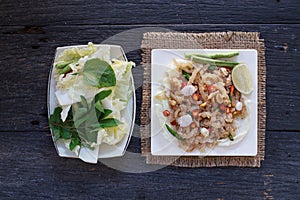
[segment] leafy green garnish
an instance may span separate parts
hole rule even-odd
[[[81,146],[81,141],[78,135],[79,134],[74,133],[73,137],[71,139],[70,146],[69,144],[69,149],[72,151],[77,145]]]
[[[112,92],[112,90],[104,90],[106,91],[102,91],[95,95],[95,99],[96,103],[98,101],[100,101],[104,99],[109,96]]]
[[[53,132],[55,141],[59,140],[60,139],[67,139],[65,140],[71,139],[72,146],[73,145],[75,145],[72,149],[73,150],[76,145],[75,144],[80,145],[80,142],[78,142],[78,140],[80,141],[80,139],[77,132],[76,128],[74,126],[74,122],[72,118],[73,118],[71,111],[69,111],[68,116],[65,122],[62,121],[60,116],[62,111],[62,108],[58,107],[56,107],[52,115],[50,116],[50,120],[49,124],[51,129]]]
[[[83,72],[84,80],[88,82],[87,83],[91,85],[99,88],[106,87],[111,87],[116,85],[116,79],[114,71],[110,64],[104,61],[97,58],[95,58],[88,60],[84,65]]]
[[[169,132],[175,137],[179,140],[183,141],[186,139],[183,138],[174,130],[167,124],[165,124],[166,127]]]
[[[104,109],[104,113],[103,111],[99,117],[98,116],[99,121],[103,119],[112,113],[112,110],[108,109]]]
[[[71,63],[73,62],[71,61],[61,61],[63,62],[59,62],[54,66],[58,69],[63,69],[64,68]]]
[[[107,119],[103,119],[99,121],[100,127],[103,128],[109,128],[117,126],[123,122],[120,122],[119,120],[112,118],[105,118]]]
[[[234,139],[231,133],[229,133],[228,137],[230,141],[234,141]]]
[[[112,112],[111,110],[105,109],[101,101],[110,95],[112,91],[110,90],[100,91],[89,104],[87,100],[84,96],[81,96],[81,101],[72,105],[65,122],[61,121],[61,116],[62,108],[59,107],[55,108],[54,112],[50,117],[50,127],[53,132],[55,140],[62,139],[71,140],[70,142],[69,149],[72,151],[77,145],[82,146],[86,146],[90,148],[90,144],[97,143],[97,134],[100,128],[109,128],[117,126],[122,123],[118,120],[114,118],[107,118]]]
[[[191,75],[185,71],[183,69],[182,74],[184,77],[185,78],[188,80],[190,79]]]

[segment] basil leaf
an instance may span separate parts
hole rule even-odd
[[[87,126],[82,126],[82,125],[79,127],[77,129],[79,137],[82,141],[85,141],[89,143],[94,143],[92,142],[96,143],[97,141],[97,133],[99,128],[99,124],[97,124],[98,128],[96,129],[91,129],[91,125],[86,123],[84,124]]]
[[[83,140],[81,141],[85,141],[89,143],[96,143],[97,141],[97,133],[100,127],[96,114],[96,111],[94,107],[93,107],[86,113],[88,114],[84,115],[84,119],[79,119],[83,121],[79,126],[76,126],[76,129],[80,138]],[[75,122],[77,125],[76,119]]]
[[[104,109],[104,112],[99,116],[99,120],[102,120],[103,119],[112,113],[112,110],[106,109]]]
[[[52,125],[50,125],[50,128],[52,129],[54,136],[56,142],[59,138],[60,140],[60,129],[59,128]]]
[[[95,95],[95,102],[101,101],[102,100],[109,96],[112,92],[112,90],[104,90],[106,91],[102,91]]]
[[[102,113],[104,112],[104,108],[101,102],[99,101],[95,103],[95,108]]]
[[[49,121],[49,125],[54,135],[54,137],[55,141],[56,141],[61,138],[61,132],[62,132],[61,128],[61,124],[62,122],[60,112],[61,114],[62,108],[58,107],[56,107],[53,113],[50,117]]]
[[[55,108],[54,112],[53,113],[50,117],[49,122],[50,127],[54,135],[55,141],[62,139],[71,140],[69,147],[69,149],[72,151],[78,144],[81,148],[82,144],[82,140],[80,136],[79,135],[79,131],[82,130],[86,130],[86,122],[88,121],[89,113],[88,115],[89,110],[87,108],[81,107],[81,103],[75,103],[77,104],[73,104],[71,108],[65,121],[64,122],[61,120],[61,116],[62,108],[59,107]],[[96,134],[94,132],[93,135],[86,137],[86,139],[92,139],[94,140]],[[96,118],[97,124],[97,129],[101,128],[100,127],[98,122]],[[96,126],[92,126],[94,127],[88,129],[88,130],[95,129]],[[73,114],[74,112],[74,116],[73,118]]]
[[[70,144],[69,145],[69,149],[72,151],[78,144],[80,146],[81,145],[81,141],[79,137],[78,138],[78,134],[77,137],[72,138]]]
[[[99,124],[101,128],[108,128],[118,126],[120,124],[121,124],[123,123],[118,120],[113,118],[106,118],[108,119],[104,119],[99,122]]]
[[[60,134],[63,139],[70,139],[71,137],[70,129],[68,128],[62,128]]]
[[[53,113],[50,117],[50,123],[53,122],[61,122],[61,118],[60,114],[62,110],[62,108],[58,107],[56,107]]]
[[[79,108],[73,111],[74,113],[74,118],[73,116],[74,123],[76,128],[80,126],[83,122],[87,120],[88,116],[87,111],[89,111],[85,108]]]
[[[81,96],[81,102],[82,106],[88,109],[89,108],[88,103],[85,97],[81,95],[80,98]]]
[[[87,82],[89,84],[93,86],[101,88],[104,87],[108,87],[115,86],[116,84],[116,79],[114,71],[110,65],[110,64],[104,61],[97,58],[95,58],[88,60],[84,65],[83,74],[84,78]]]

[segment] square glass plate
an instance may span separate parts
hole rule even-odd
[[[233,51],[233,49],[154,49],[151,54],[151,130],[151,155],[168,156],[255,156],[257,153],[257,51],[253,49],[234,49],[239,51],[239,55],[228,60],[232,60],[245,63],[250,71],[254,90],[248,95],[243,95],[243,96],[247,102],[249,121],[241,124],[241,130],[248,128],[247,134],[238,142],[228,142],[223,146],[218,145],[212,149],[207,149],[204,153],[194,149],[192,152],[186,152],[179,147],[177,139],[168,132],[164,125],[165,121],[157,115],[158,109],[154,97],[161,89],[162,85],[161,84],[163,79],[166,75],[165,72],[174,66],[173,61],[174,58],[179,58],[184,59],[184,54],[188,52],[215,53],[220,53]]]

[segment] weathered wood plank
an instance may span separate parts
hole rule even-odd
[[[126,173],[114,170],[100,163],[96,165],[83,163],[82,161],[74,159],[59,158],[56,153],[50,137],[46,132],[1,132],[0,149],[0,193],[1,199],[6,198],[22,199],[27,197],[36,198],[86,198],[106,198],[138,199],[142,198],[153,199],[174,197],[178,198],[209,199],[262,199],[264,195],[279,199],[297,199],[297,192],[300,188],[299,184],[300,174],[299,170],[300,164],[300,145],[300,135],[295,132],[268,132],[266,136],[266,158],[261,168],[239,168],[235,167],[211,168],[186,168],[168,167],[147,173]],[[127,164],[121,157],[120,165]],[[144,162],[141,158],[139,162]]]
[[[48,131],[47,113],[46,106],[46,96],[48,73],[50,68],[56,47],[59,46],[79,44],[85,44],[89,41],[100,43],[105,40],[108,43],[120,44],[124,47],[129,59],[134,61],[138,64],[141,60],[139,47],[141,37],[143,32],[158,30],[163,30],[158,27],[139,27],[139,29],[130,29],[138,26],[51,26],[40,29],[34,29],[36,34],[24,33],[19,31],[24,27],[2,27],[0,35],[0,55],[1,71],[0,78],[2,83],[0,86],[0,131],[30,131],[34,130],[43,131]],[[300,25],[178,25],[174,26],[165,26],[166,29],[189,32],[222,31],[257,31],[261,32],[261,37],[266,40],[267,78],[267,130],[300,130],[299,118],[300,110],[300,80],[298,77],[300,70],[297,66],[300,61],[298,56],[299,46]],[[143,79],[141,66],[137,66],[133,71],[137,88],[137,92],[138,106],[141,102],[141,91],[140,87]],[[137,112],[137,122],[139,125],[139,112]]]
[[[151,1],[147,0],[139,1],[130,0],[125,2],[123,1],[102,1],[100,2],[91,0],[83,1],[70,1],[72,0],[61,1],[57,0],[53,1],[33,0],[23,1],[17,0],[13,1],[7,0],[2,0],[0,6],[0,25],[32,25],[43,26],[51,24],[54,25],[63,25],[104,24],[108,25],[125,24],[192,24],[196,23],[207,24],[235,24],[240,23],[244,24],[271,23],[300,23],[299,6],[299,1],[295,0],[274,0],[264,1],[252,0],[208,1],[210,0],[198,1],[194,0],[184,1],[177,0],[173,1]]]

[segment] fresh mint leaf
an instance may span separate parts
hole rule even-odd
[[[106,118],[108,119],[104,119],[100,120],[99,124],[101,128],[108,128],[118,126],[120,124],[121,124],[123,123],[118,120],[114,118]]]
[[[89,84],[93,86],[101,88],[104,87],[108,87],[115,86],[116,84],[116,79],[114,71],[110,64],[104,61],[97,58],[93,58],[93,59],[88,60],[84,65],[83,73],[84,79]]]

